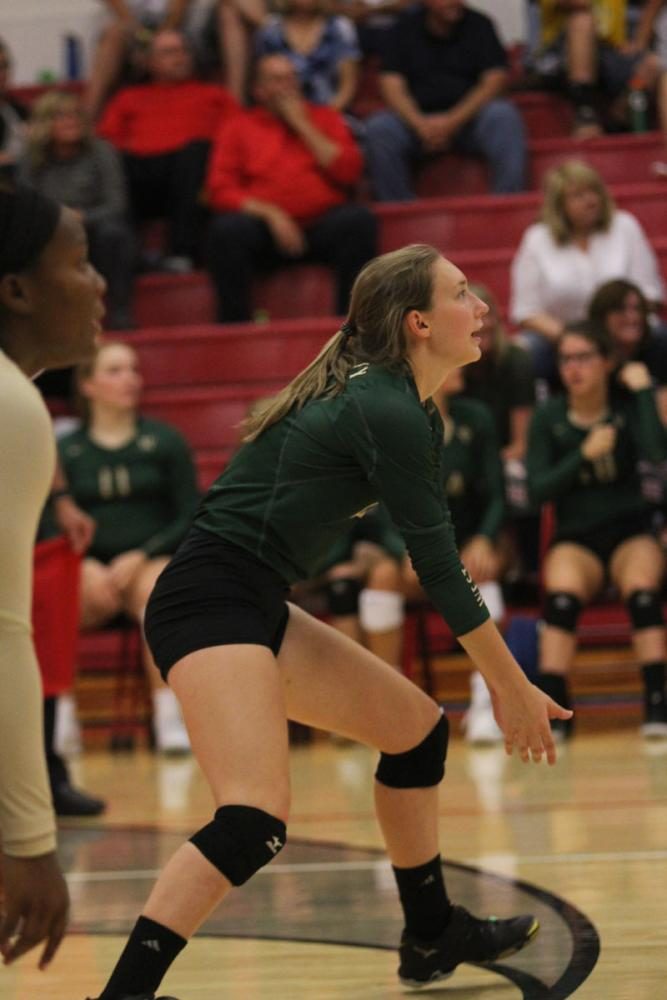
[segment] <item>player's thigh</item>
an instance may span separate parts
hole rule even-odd
[[[610,562],[610,575],[612,580],[624,596],[628,596],[632,591],[640,589],[657,589],[661,584],[665,569],[665,557],[656,539],[649,535],[639,535],[622,542],[613,552]]]
[[[604,567],[600,559],[591,551],[575,543],[563,542],[553,546],[546,555],[543,567],[543,580],[545,589],[549,591],[563,591],[574,594],[583,602],[588,602],[598,593],[604,582]]]
[[[168,681],[180,702],[194,753],[212,790],[217,806],[234,803],[252,805],[286,820],[289,802],[288,747],[287,719],[282,679],[274,655],[265,645],[231,644],[207,648],[188,654],[176,663],[169,672]]]
[[[440,716],[440,710],[433,700],[398,672],[352,640],[291,604],[289,622],[278,657],[278,662],[284,676],[287,711],[290,718],[327,730],[340,733],[390,753],[402,752],[418,744],[436,724]]]
[[[85,627],[102,623],[115,617],[122,610],[122,601],[117,588],[114,584],[107,566],[95,559],[87,558],[81,562],[79,596],[81,621]]]

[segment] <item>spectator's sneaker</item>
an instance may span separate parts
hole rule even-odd
[[[488,688],[482,676],[478,671],[474,671],[471,676],[471,698],[469,708],[464,717],[463,724],[466,739],[470,744],[484,745],[495,744],[504,742],[504,736],[494,717],[492,703]]]
[[[190,743],[178,701],[171,688],[163,687],[153,691],[153,727],[156,750],[161,753],[172,755],[186,754],[190,752]]]
[[[641,735],[648,739],[654,739],[667,738],[667,708],[664,698],[659,698],[661,699],[653,703],[647,700],[644,711],[644,719],[641,729]]]
[[[400,963],[398,975],[402,985],[418,988],[448,977],[461,962],[480,963],[490,962],[517,952],[527,945],[539,929],[539,923],[533,916],[527,915],[506,919],[487,918],[479,920],[461,906],[454,906],[449,922],[438,939],[429,942],[418,940],[404,931],[400,947]]]
[[[491,706],[481,706],[472,704],[464,717],[463,723],[466,741],[475,745],[490,745],[504,742],[504,736],[496,722]]]
[[[98,816],[106,810],[106,802],[74,787],[68,782],[64,782],[52,788],[52,798],[55,812],[58,817],[91,817]]]

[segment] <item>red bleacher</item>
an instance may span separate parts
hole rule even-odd
[[[309,319],[284,320],[250,327],[246,324],[220,326],[211,324],[184,328],[161,328],[147,329],[123,335],[123,339],[138,351],[146,390],[171,387],[217,385],[240,386],[254,384],[262,392],[270,392],[277,382],[284,383],[311,360],[337,328],[337,321],[332,317]]]
[[[379,245],[381,253],[410,242],[431,242],[452,257],[471,279],[489,284],[505,309],[508,295],[508,266],[525,228],[538,218],[542,195],[537,190],[508,196],[476,195],[425,198],[409,203],[375,204],[373,208],[379,220]],[[148,274],[139,278],[136,299],[136,317],[139,327],[211,323],[215,317],[214,294],[208,277],[203,271],[187,275]],[[334,308],[334,287],[330,270],[322,265],[299,263],[289,265],[257,280],[254,304],[272,319],[331,316]],[[663,273],[667,276],[667,256],[662,242],[667,231],[667,185],[659,181],[633,181],[609,185],[618,206],[635,214],[654,244],[663,264]],[[636,143],[641,136],[596,141],[625,144],[627,139],[635,143],[629,148],[632,155],[647,148]]]

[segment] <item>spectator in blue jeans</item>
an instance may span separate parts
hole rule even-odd
[[[375,196],[380,202],[413,200],[412,166],[419,158],[449,150],[479,155],[488,161],[491,173],[491,189],[496,193],[517,192],[524,188],[526,147],[523,122],[515,106],[500,97],[508,81],[507,57],[491,20],[458,0],[424,0],[404,13],[389,35],[382,59],[380,86],[387,109],[368,119],[366,155]]]

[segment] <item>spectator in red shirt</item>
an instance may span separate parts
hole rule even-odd
[[[194,78],[192,56],[184,35],[171,29],[158,32],[152,40],[149,65],[151,79],[148,83],[121,89],[107,105],[98,129],[99,133],[122,152],[127,179],[132,213],[135,221],[158,216],[167,216],[170,224],[169,255],[162,263],[168,270],[190,271],[196,251],[203,210],[200,198],[211,141],[222,119],[237,113],[237,101],[221,85],[202,82]]]
[[[347,312],[350,288],[361,266],[376,254],[377,226],[375,217],[366,206],[350,202],[350,189],[359,179],[363,166],[361,154],[341,114],[330,107],[313,105],[303,100],[295,70],[287,55],[273,54],[261,57],[257,62],[253,91],[256,106],[223,123],[214,144],[207,180],[208,201],[217,214],[211,226],[207,263],[218,294],[218,320],[224,323],[251,319],[251,283],[257,269],[291,259],[315,259],[331,264],[337,279],[337,313]]]

